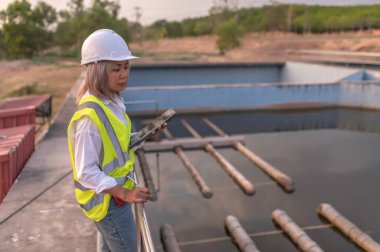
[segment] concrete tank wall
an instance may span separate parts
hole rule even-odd
[[[280,78],[282,82],[293,82],[304,83],[327,82],[332,82],[339,81],[347,76],[354,74],[359,71],[358,69],[346,68],[342,67],[330,66],[315,64],[304,63],[292,62],[286,62],[282,69]]]
[[[286,84],[275,83],[271,84],[248,84],[208,85],[196,85],[176,87],[165,86],[161,87],[129,88],[124,94],[125,99],[128,111],[145,110],[154,110],[156,105],[159,110],[166,109],[171,107],[178,110],[191,110],[224,109],[256,108],[297,103],[310,103],[335,104],[339,100],[340,90],[339,85],[334,83],[325,83],[309,85],[301,84]],[[129,104],[130,101],[149,101],[149,103],[143,104]]]
[[[280,75],[283,64],[281,63],[256,64],[244,63],[239,64],[200,64],[194,65],[190,64],[184,65],[166,65],[136,66],[132,67],[129,82],[129,87],[154,86],[169,86],[204,84],[218,84],[265,83],[280,82]]]
[[[122,94],[125,98],[128,111],[153,111],[157,109],[162,110],[172,107],[178,110],[192,110],[245,109],[276,107],[298,106],[298,107],[323,104],[380,109],[380,85],[373,80],[380,79],[379,72],[303,63],[290,62],[285,64],[278,63],[258,64],[252,63],[232,64],[174,65],[156,66],[158,65],[136,67],[132,69],[129,86]]]
[[[348,106],[352,107],[365,108],[380,109],[380,81],[369,81],[351,82],[347,81],[341,83],[341,92],[339,100],[339,104],[343,106]]]
[[[357,131],[363,132],[367,132],[380,133],[380,113],[374,110],[370,110],[354,112],[351,110],[340,109],[336,116],[337,123],[336,127],[341,129]]]

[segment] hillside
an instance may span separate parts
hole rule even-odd
[[[296,60],[314,61],[319,60],[357,60],[372,61],[380,58],[375,55],[370,55],[375,57],[363,57],[362,52],[376,53],[380,53],[380,36],[369,32],[363,32],[359,33],[355,33],[313,34],[301,35],[285,33],[251,33],[244,36],[241,40],[241,46],[233,50],[229,51],[223,56],[220,55],[216,45],[217,36],[212,36],[190,37],[175,39],[165,39],[146,41],[139,43],[131,43],[130,48],[143,58],[138,62],[145,63],[175,61],[200,62],[222,62],[226,61],[231,62],[250,62]],[[353,52],[361,52],[357,54],[353,53],[350,56],[344,55],[346,51]],[[339,51],[340,56],[335,55],[328,55],[333,51]]]

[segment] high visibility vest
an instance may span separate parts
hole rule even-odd
[[[117,118],[109,108],[100,100],[94,96],[89,96],[80,100],[76,113],[73,116],[68,127],[68,138],[70,155],[72,163],[76,198],[86,216],[95,221],[99,221],[106,216],[109,206],[111,195],[107,193],[98,194],[80,184],[77,177],[74,154],[74,140],[72,132],[76,129],[74,124],[84,116],[88,116],[96,125],[100,133],[102,145],[99,161],[99,168],[109,176],[115,178],[118,184],[129,190],[133,189],[134,183],[126,177],[133,169],[135,158],[133,150],[129,148],[129,144],[131,132],[131,121],[125,112],[127,126]]]

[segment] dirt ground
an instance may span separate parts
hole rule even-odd
[[[55,115],[65,100],[66,95],[69,91],[83,69],[78,63],[69,61],[62,61],[48,64],[46,63],[37,63],[27,60],[18,60],[16,61],[0,61],[0,97],[6,97],[13,93],[13,95],[18,93],[24,87],[31,86],[32,93],[35,94],[49,93],[53,96],[52,103],[53,116]]]
[[[220,55],[216,45],[217,36],[190,37],[178,39],[165,39],[130,43],[130,49],[141,58],[131,64],[187,62],[267,62],[291,60],[311,61],[322,60],[354,60],[380,62],[380,36],[376,36],[366,32],[361,33],[323,34],[314,34],[302,35],[282,33],[251,33],[244,36],[241,40],[241,46],[236,49],[229,51],[224,55]],[[29,60],[5,61],[0,61],[0,98],[6,97],[12,92],[16,92],[26,86],[32,87],[34,93],[51,93],[53,97],[53,116],[57,112],[64,102],[66,95],[84,68],[79,65],[79,61],[58,61],[51,63],[34,62]],[[344,52],[356,52],[360,54],[345,56]],[[360,55],[364,52],[374,55]],[[331,55],[331,51],[340,53]]]
[[[374,41],[380,42],[380,37],[372,35],[366,32],[359,33],[323,34],[307,34],[303,35],[290,33],[272,33],[250,33],[245,35],[241,40],[241,47],[235,50],[272,50],[295,49],[314,49],[337,50],[362,51],[379,51],[380,44],[374,43]],[[141,50],[149,52],[185,52],[202,53],[217,54],[218,50],[216,44],[217,36],[214,35],[210,36],[190,37],[174,39],[165,39],[145,41],[140,43],[136,42],[130,44],[133,50]]]

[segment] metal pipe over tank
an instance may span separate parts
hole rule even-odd
[[[178,146],[174,148],[174,152],[179,156],[185,167],[186,168],[197,185],[204,198],[211,198],[213,194],[211,190],[206,183],[197,170],[186,155],[182,148]],[[172,134],[171,134],[167,128],[163,132],[168,139],[173,140],[174,138]]]
[[[225,225],[232,237],[234,241],[238,246],[240,249],[240,251],[247,252],[259,252],[259,251],[255,244],[241,225],[237,218],[236,217],[232,215],[228,215],[225,220]]]
[[[241,143],[234,143],[234,147],[243,154],[258,167],[267,174],[281,186],[285,191],[290,192],[294,191],[294,184],[291,178],[274,167],[261,158],[246,147]],[[221,136],[228,137],[228,135],[216,125],[206,118],[203,118],[203,121],[218,134]]]
[[[253,195],[255,191],[255,188],[253,184],[248,180],[230,163],[218,152],[216,150],[211,144],[206,144],[204,147],[206,151],[210,153],[228,174],[241,188],[247,195]],[[184,126],[194,137],[198,138],[202,138],[202,136],[194,129],[183,119],[181,119],[181,122]]]
[[[286,212],[280,209],[277,209],[272,212],[272,217],[273,221],[277,223],[281,228],[284,232],[286,232],[295,244],[297,244],[301,251],[306,252],[323,252],[323,250],[319,247],[317,243],[310,239],[308,235],[286,214]]]
[[[157,199],[158,198],[156,189],[154,185],[152,176],[151,175],[149,166],[146,158],[145,153],[143,149],[137,149],[135,152],[139,160],[140,165],[144,180],[146,185],[150,190],[151,195],[150,198],[151,201],[156,201]]]
[[[347,219],[336,210],[330,205],[325,203],[321,203],[317,209],[318,213],[329,221],[345,235],[350,238],[353,242],[362,248],[366,251],[371,252],[380,252],[380,244],[374,240],[368,235],[362,231],[354,224]]]
[[[176,238],[175,234],[171,225],[167,224],[163,224],[160,229],[160,234],[162,243],[165,251],[168,252],[181,252],[179,245]]]

